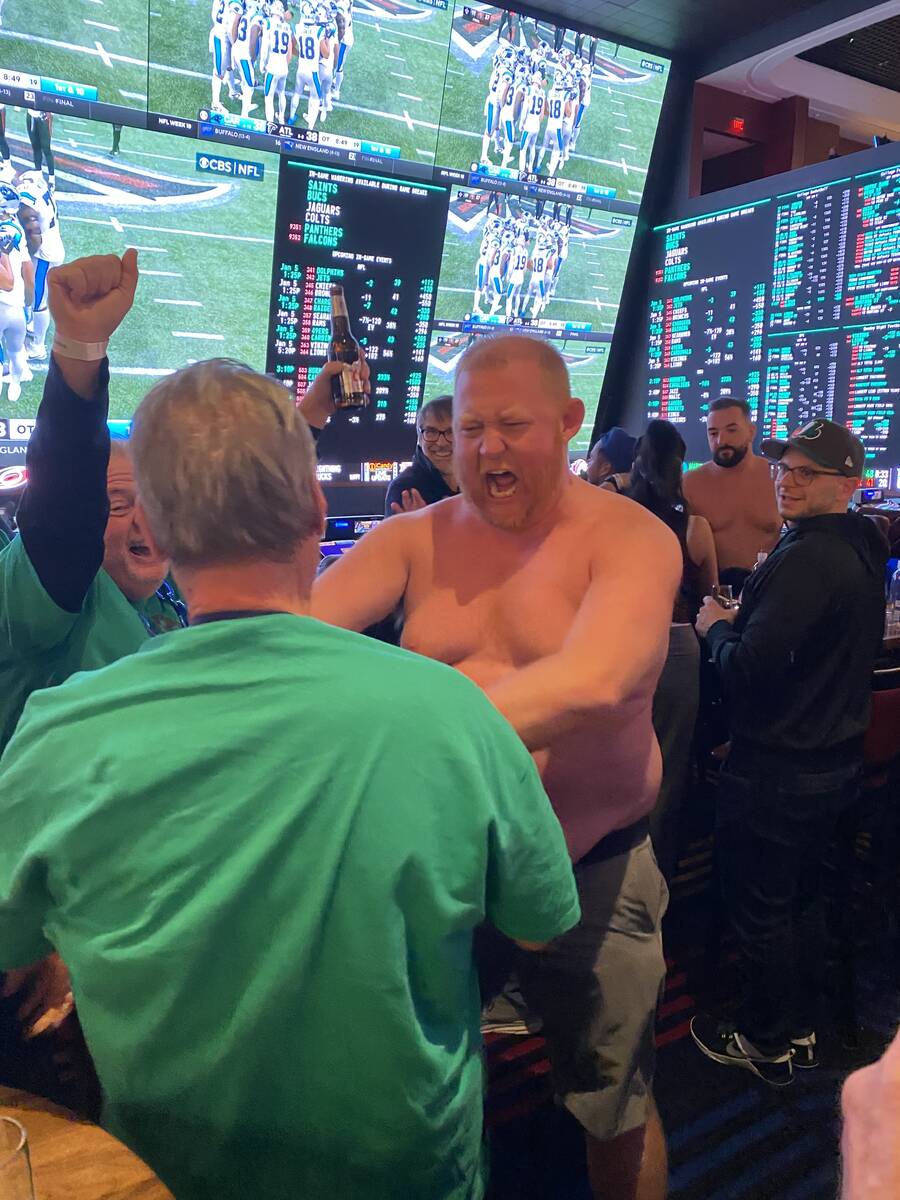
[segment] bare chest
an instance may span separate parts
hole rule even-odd
[[[707,483],[698,493],[696,501],[696,511],[708,519],[715,533],[741,528],[770,532],[779,525],[773,486],[770,479],[750,477],[731,483]]]
[[[588,586],[589,576],[584,554],[575,562],[564,542],[552,542],[530,552],[498,554],[495,545],[472,546],[472,554],[437,555],[433,561],[415,564],[408,586],[403,644],[409,649],[463,669],[484,686],[506,672],[557,652],[564,641]]]

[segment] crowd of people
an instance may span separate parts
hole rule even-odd
[[[747,1069],[776,1086],[815,1059],[821,849],[858,784],[872,668],[882,639],[886,550],[874,525],[847,507],[862,470],[862,446],[842,427],[818,420],[755,455],[749,409],[730,397],[713,404],[708,429],[713,461],[681,478],[685,446],[674,426],[655,420],[635,443],[614,430],[592,452],[588,483],[569,472],[567,447],[585,419],[562,359],[546,342],[522,336],[480,339],[459,363],[454,393],[420,409],[414,462],[389,491],[386,518],[326,572],[317,572],[326,509],[315,473],[315,439],[332,414],[328,366],[298,407],[275,382],[230,359],[196,363],[161,380],[140,403],[128,443],[108,440],[108,345],[135,300],[136,252],[61,265],[48,276],[55,339],[14,539],[0,552],[0,649],[6,681],[0,789],[0,970],[32,1034],[75,1006],[103,1092],[103,1123],[144,1158],[180,1200],[247,1196],[477,1200],[487,1187],[482,1125],[481,1015],[502,1004],[543,1028],[557,1097],[583,1128],[592,1194],[611,1200],[661,1200],[667,1189],[666,1144],[653,1096],[655,1015],[665,973],[662,934],[703,657],[711,658],[730,721],[716,837],[745,983],[736,1028],[695,1017],[693,1039],[713,1062]],[[898,1046],[845,1085],[847,1200],[875,1200],[900,1188],[900,1162],[870,1121],[899,1120]],[[399,611],[401,647],[358,634]],[[726,570],[741,605],[719,603]]]

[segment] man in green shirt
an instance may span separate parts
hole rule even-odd
[[[156,386],[138,410],[132,440],[137,482],[153,552],[169,557],[193,625],[148,641],[139,653],[31,697],[0,768],[0,951],[0,966],[20,966],[57,948],[69,966],[82,1026],[104,1088],[104,1123],[151,1165],[179,1199],[466,1200],[483,1195],[479,994],[472,950],[473,930],[485,920],[532,949],[575,925],[580,910],[565,842],[527,750],[474,684],[442,665],[319,623],[307,615],[323,519],[310,432],[281,387],[235,364],[220,361],[192,366]]]

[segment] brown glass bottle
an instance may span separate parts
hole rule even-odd
[[[351,330],[343,287],[337,283],[330,288],[331,302],[331,339],[328,349],[328,359],[344,364],[343,370],[332,376],[332,395],[336,407],[342,409],[366,407],[368,400],[363,387],[360,369],[360,347]]]

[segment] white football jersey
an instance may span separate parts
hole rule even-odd
[[[297,70],[311,74],[319,69],[321,37],[319,26],[312,24],[298,22],[295,29],[295,39],[298,58]]]
[[[41,235],[41,246],[32,257],[56,264],[64,262],[65,254],[59,224],[58,212],[55,199],[42,179],[40,186],[34,177],[24,179],[20,182],[19,191],[22,202],[37,212]]]
[[[266,56],[265,68],[268,73],[277,76],[287,76],[293,39],[290,25],[284,19],[276,19],[271,22],[268,32],[268,52]]]

